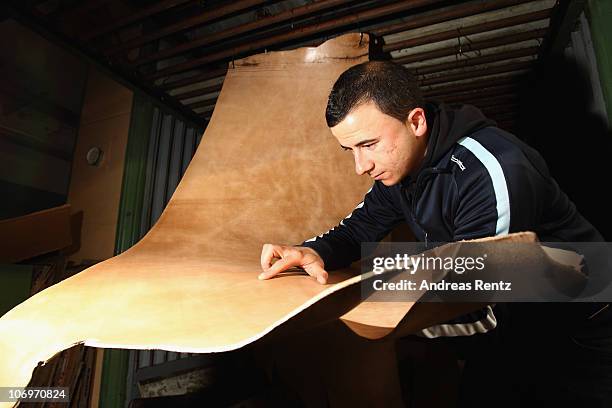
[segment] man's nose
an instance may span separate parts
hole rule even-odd
[[[362,175],[367,173],[371,171],[374,167],[374,163],[370,160],[369,160],[361,154],[357,153],[355,153],[355,166],[356,172],[358,175]]]

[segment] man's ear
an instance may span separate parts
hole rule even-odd
[[[421,137],[427,134],[428,129],[425,112],[423,108],[417,107],[410,111],[406,121],[406,125],[410,127],[416,137]]]

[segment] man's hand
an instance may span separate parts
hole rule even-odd
[[[325,284],[328,278],[328,274],[324,269],[324,262],[317,252],[310,248],[268,244],[264,244],[262,249],[261,258],[261,265],[263,272],[257,277],[260,279],[268,279],[289,268],[298,266],[302,268],[311,276],[315,277],[320,284]],[[273,259],[279,259],[273,263]]]

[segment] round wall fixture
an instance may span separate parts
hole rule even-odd
[[[98,147],[93,147],[88,150],[88,151],[86,155],[86,159],[88,164],[92,166],[95,166],[99,164],[101,160],[103,155],[103,151]]]

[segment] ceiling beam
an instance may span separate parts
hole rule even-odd
[[[158,86],[160,89],[167,90],[175,89],[197,83],[223,76],[225,76],[227,72],[227,66],[223,67],[212,67],[208,69],[201,73],[185,78],[169,82],[164,82]]]
[[[515,75],[506,77],[472,81],[465,83],[439,87],[431,89],[422,89],[422,93],[428,98],[437,97],[441,95],[447,95],[474,90],[481,90],[489,87],[493,87],[501,85],[512,85],[510,84],[518,85],[523,80],[524,76],[522,75]]]
[[[170,9],[184,4],[190,2],[196,4],[200,3],[199,1],[189,0],[166,0],[135,11],[124,17],[115,20],[109,23],[93,29],[81,35],[82,42],[86,42],[108,33],[138,22],[156,14],[161,13]]]
[[[219,61],[235,59],[248,53],[257,52],[273,45],[278,46],[289,41],[299,39],[333,30],[340,31],[343,27],[360,24],[366,21],[388,16],[392,16],[398,13],[436,3],[441,0],[405,0],[394,3],[387,4],[338,18],[305,26],[286,33],[275,35],[256,41],[252,41],[185,62],[174,65],[147,76],[147,79],[151,80],[191,70],[203,65]]]
[[[465,52],[478,50],[516,43],[529,40],[542,38],[546,33],[547,29],[538,29],[509,35],[506,35],[492,39],[470,42],[462,44],[430,51],[422,52],[393,59],[397,63],[403,64],[427,60],[446,56],[455,55]]]
[[[131,65],[139,66],[148,63],[169,58],[196,48],[202,47],[245,33],[264,28],[280,23],[289,21],[334,7],[354,3],[354,0],[323,0],[310,3],[253,21],[226,29],[218,32],[207,34],[193,40],[182,43],[180,45],[163,50],[153,54],[144,56],[134,61]]]
[[[423,75],[455,69],[502,61],[510,59],[526,57],[532,56],[538,54],[539,47],[528,47],[524,48],[487,55],[479,57],[471,57],[456,61],[414,68],[408,67],[415,75]]]
[[[518,84],[511,84],[494,85],[481,90],[480,88],[470,89],[460,92],[454,92],[447,94],[437,95],[435,98],[449,102],[471,103],[471,102],[491,97],[503,97],[507,95],[513,95],[518,94],[519,90]]]
[[[501,0],[495,1],[485,0],[481,0],[476,2],[463,5],[456,5],[448,7],[444,9],[410,16],[408,21],[385,26],[371,31],[371,33],[381,37],[387,35],[410,30],[420,28],[447,21],[470,16],[482,13],[528,2],[533,0]]]
[[[217,99],[218,99],[218,95],[215,95],[186,105],[187,106],[191,109],[195,110],[196,109],[208,106],[214,106]]]
[[[475,105],[476,106],[492,106],[509,103],[518,103],[519,99],[518,88],[515,87],[510,89],[512,89],[514,93],[500,94],[490,97],[485,97],[473,99],[457,98],[452,96],[445,99],[446,102],[458,102]]]
[[[239,1],[232,1],[223,6],[207,11],[195,16],[187,18],[176,23],[153,31],[152,33],[135,38],[119,45],[102,51],[103,54],[110,57],[119,54],[124,53],[148,43],[170,35],[197,27],[211,21],[260,5],[264,4],[266,0],[241,0]]]
[[[215,92],[219,92],[222,87],[222,83],[203,88],[192,90],[186,92],[178,93],[171,96],[178,100],[183,100],[188,99],[202,95]]]
[[[545,19],[550,17],[551,10],[547,9],[514,16],[473,25],[460,28],[409,39],[393,43],[387,44],[383,46],[383,52],[389,52],[401,49],[414,47],[420,45],[429,44],[437,42],[494,30]]]
[[[523,62],[519,62],[506,64],[492,67],[488,67],[481,69],[467,71],[450,74],[444,74],[431,78],[419,79],[419,86],[425,86],[456,81],[473,78],[522,70],[533,68],[534,64],[530,61],[525,61]]]

